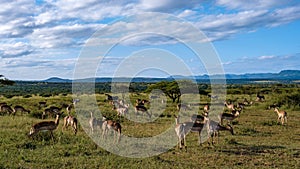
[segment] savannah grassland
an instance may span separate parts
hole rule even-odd
[[[266,88],[255,87],[255,92],[262,92],[266,98],[266,102],[256,102],[251,106],[246,106],[238,119],[234,120],[233,125],[235,135],[232,135],[228,132],[220,132],[220,142],[213,147],[205,143],[201,146],[198,145],[198,138],[196,133],[189,133],[187,137],[187,144],[188,148],[187,152],[179,149],[175,146],[166,152],[156,156],[145,158],[127,158],[113,154],[96,145],[84,131],[79,123],[79,131],[75,137],[70,128],[62,133],[62,117],[58,129],[53,132],[56,139],[52,140],[49,133],[42,133],[38,134],[35,140],[29,139],[27,135],[32,124],[41,121],[40,116],[42,110],[37,107],[39,101],[47,101],[47,106],[54,105],[59,106],[62,102],[69,103],[73,96],[69,94],[50,96],[45,97],[37,95],[28,96],[0,97],[1,102],[6,102],[12,105],[21,105],[31,110],[30,114],[11,116],[4,114],[0,114],[0,168],[300,168],[300,113],[299,106],[281,105],[280,109],[286,110],[288,114],[288,125],[283,126],[277,123],[277,114],[272,110],[266,109],[269,105],[280,101],[279,96],[283,98],[287,95],[299,94],[299,88],[295,87],[282,89],[277,87],[275,92]],[[115,120],[119,120],[122,126],[122,133],[125,135],[130,135],[138,137],[146,137],[158,134],[175,123],[173,116],[176,112],[176,105],[168,101],[165,110],[156,121],[149,123],[132,123],[125,118],[117,119],[115,111],[111,110],[111,106],[106,102],[104,93],[96,95],[98,105],[103,113]],[[256,94],[244,94],[247,92],[238,92],[239,88],[228,88],[228,94],[226,98],[237,102],[244,99],[255,100]],[[136,98],[145,98],[148,96],[144,93],[136,94],[132,93],[131,99],[133,103]],[[203,105],[209,102],[209,98],[205,96],[201,96],[200,113],[201,113]],[[295,100],[299,105],[300,100]],[[129,113],[133,113],[132,107]],[[72,115],[76,115],[73,109]],[[96,115],[97,119],[101,117]],[[282,92],[276,92],[278,90]]]

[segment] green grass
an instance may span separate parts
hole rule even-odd
[[[288,110],[288,125],[282,126],[276,122],[277,116],[273,110],[266,110],[265,108],[268,103],[258,103],[250,107],[247,107],[235,121],[233,126],[235,134],[231,136],[229,132],[221,132],[219,142],[214,148],[205,143],[201,146],[198,145],[198,138],[196,133],[190,133],[187,137],[188,150],[186,152],[175,147],[159,155],[146,158],[127,158],[113,154],[96,145],[88,135],[83,130],[81,125],[78,133],[75,137],[71,129],[62,132],[62,118],[58,129],[54,131],[55,140],[52,140],[49,133],[41,133],[33,140],[27,137],[31,125],[42,120],[28,115],[22,115],[19,114],[14,117],[5,115],[0,115],[0,168],[140,168],[251,168],[299,168],[300,164],[300,112]],[[148,137],[156,135],[162,132],[175,123],[172,116],[167,116],[175,113],[174,105],[170,103],[163,112],[164,116],[159,117],[155,122],[149,123],[134,123],[126,119],[122,118],[121,122],[124,134],[129,136],[140,137]],[[10,99],[1,98],[1,100],[13,105],[20,104],[36,113],[42,112],[37,107],[38,101],[47,100],[48,104],[58,105],[62,102],[67,102],[72,98],[69,96],[58,96],[46,98],[34,96],[30,98],[14,97]],[[104,102],[104,95],[97,96],[98,105],[108,113],[114,113],[111,109],[108,104]],[[233,98],[237,97],[242,98],[243,96],[231,95],[227,97]],[[272,100],[271,96],[267,96],[267,99]],[[203,104],[207,102],[204,98]]]

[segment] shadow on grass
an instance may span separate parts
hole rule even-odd
[[[226,154],[244,155],[253,155],[270,154],[277,154],[279,149],[280,150],[285,149],[285,147],[283,146],[278,146],[260,145],[245,145],[239,144],[235,147],[230,149],[227,149],[219,150],[219,152],[228,153]]]

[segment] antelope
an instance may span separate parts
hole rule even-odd
[[[42,115],[42,119],[44,119],[47,114],[48,117],[54,114],[56,114],[61,111],[62,108],[56,107],[57,106],[52,106],[49,108],[45,109]]]
[[[91,127],[91,133],[93,134],[95,129],[96,129],[98,125],[99,127],[102,126],[103,122],[104,121],[98,120],[93,116],[93,112],[90,112],[91,117],[89,121],[90,129]]]
[[[234,104],[229,104],[225,101],[224,105],[229,109],[234,110],[235,110],[235,108]]]
[[[103,119],[105,120],[102,125],[102,131],[103,129],[102,138],[105,138],[108,132],[108,131],[113,130],[114,134],[114,141],[115,143],[115,138],[117,134],[118,139],[117,137],[117,142],[120,142],[121,136],[121,128],[122,128],[120,124],[120,123],[110,120],[106,120],[105,116]]]
[[[116,110],[117,111],[117,115],[120,116],[124,115],[123,116],[128,113],[129,104],[125,104],[124,101],[125,100],[118,100],[120,101],[115,101],[113,106],[113,110]]]
[[[186,135],[188,130],[190,130],[192,132],[198,132],[199,136],[199,145],[201,145],[201,132],[205,124],[208,119],[205,116],[204,120],[205,119],[203,123],[199,123],[189,122],[179,123],[179,116],[175,116],[175,124],[176,122],[175,131],[176,132],[179,142],[179,147],[182,148],[180,147],[184,146],[187,152],[187,148],[185,139],[185,135]]]
[[[208,115],[206,112],[204,115],[205,116],[194,114],[191,116],[191,121],[197,123],[205,123],[205,121]]]
[[[70,114],[71,112],[72,107],[73,109],[74,103],[70,104],[66,107],[66,109],[67,113]]]
[[[64,124],[62,128],[62,131],[68,127],[69,126],[71,126],[73,130],[75,135],[76,135],[77,131],[77,127],[78,121],[76,117],[69,115],[65,117],[64,120]]]
[[[256,101],[263,102],[261,101],[265,101],[265,97],[263,95],[257,94]]]
[[[204,113],[208,113],[210,108],[208,104],[206,104],[203,109],[204,111]]]
[[[128,107],[130,106],[126,106],[124,107],[120,107],[116,109],[118,113],[117,115],[119,116],[123,116],[121,115],[125,116],[127,113],[128,115]]]
[[[225,126],[220,125],[218,122],[211,120],[208,119],[207,124],[207,131],[208,137],[210,137],[211,137],[211,143],[213,146],[214,142],[214,138],[217,137],[217,142],[219,142],[219,131],[229,131],[233,136],[234,134],[234,132],[232,126],[228,124]],[[208,142],[210,145],[209,141],[209,138],[208,138]]]
[[[1,106],[6,105],[8,104],[5,102],[1,102],[0,104],[0,108],[1,110]]]
[[[52,139],[54,138],[53,134],[53,130],[55,130],[59,124],[59,118],[62,113],[58,113],[56,116],[56,117],[55,121],[44,121],[37,123],[32,126],[28,135],[29,137],[33,138],[34,134],[35,135],[41,131],[50,131],[50,132]]]
[[[188,109],[189,109],[190,105],[185,105],[187,104],[179,103],[181,104],[177,104],[177,110],[180,111],[181,109],[185,111]]]
[[[282,110],[283,111],[279,111],[279,110],[280,109],[276,108],[273,110],[277,113],[278,117],[277,122],[278,124],[279,120],[281,120],[281,124],[284,125],[284,123],[287,123],[287,112]]]
[[[9,114],[9,115],[13,113],[14,112],[12,108],[8,105],[2,105],[0,108],[2,109],[0,110],[1,112],[5,112]]]
[[[229,124],[231,122],[238,117],[239,117],[239,113],[240,115],[239,111],[235,111],[235,113],[234,114],[224,113],[223,113],[218,116],[219,118],[219,122],[220,120],[221,125],[223,125],[223,120],[225,120],[229,121]]]
[[[246,104],[248,106],[250,106],[254,103],[252,101],[248,101],[245,97],[243,103],[246,107]]]
[[[184,125],[183,123],[179,123],[179,115],[177,118],[175,115],[175,131],[178,138],[178,146],[181,150],[183,145],[186,151],[187,151],[186,141],[185,138],[185,134],[186,134],[184,129]]]
[[[141,113],[144,114],[146,113],[149,117],[150,118],[151,118],[151,114],[147,111],[147,108],[141,105],[137,105],[136,107],[135,105],[135,112],[136,116],[139,112],[143,112]]]
[[[40,102],[39,103],[39,108],[46,107],[46,101],[42,101]]]
[[[22,115],[24,111],[25,112],[29,114],[30,112],[30,110],[26,110],[23,106],[16,105],[16,107],[15,105],[13,109],[13,113],[15,116],[16,112],[20,111]]]

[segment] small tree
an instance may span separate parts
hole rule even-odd
[[[150,92],[154,89],[159,89],[163,91],[165,95],[166,94],[169,98],[171,98],[173,103],[177,101],[178,103],[181,95],[181,93],[179,87],[176,81],[169,82],[165,81],[162,81],[151,85],[147,88],[146,92]]]
[[[2,75],[0,75],[0,86],[11,85],[13,85],[15,82],[6,78]]]

